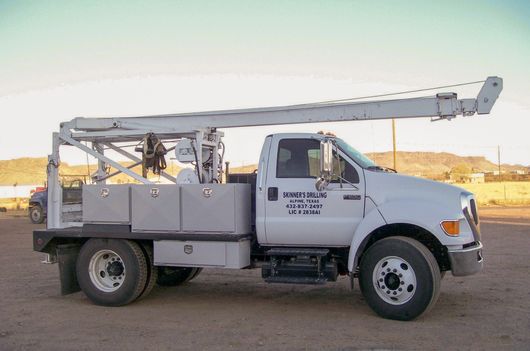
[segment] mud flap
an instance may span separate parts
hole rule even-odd
[[[61,288],[61,294],[65,295],[77,292],[81,290],[79,286],[76,274],[76,261],[80,250],[81,244],[64,244],[62,245],[58,245],[56,250],[57,254],[57,260],[59,264],[59,272]]]

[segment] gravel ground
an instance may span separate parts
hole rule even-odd
[[[204,349],[219,350],[241,349],[276,350],[438,349],[530,349],[530,207],[518,208],[486,208],[481,210],[485,265],[483,272],[472,277],[456,278],[449,274],[444,278],[438,303],[428,314],[412,322],[400,322],[381,319],[368,308],[357,287],[351,292],[348,280],[344,278],[324,286],[269,285],[261,280],[259,270],[236,271],[207,269],[195,280],[181,287],[167,288],[155,287],[151,295],[143,300],[124,307],[108,308],[92,305],[82,292],[60,297],[57,265],[41,265],[42,254],[32,252],[32,230],[41,226],[31,225],[26,217],[0,213],[0,244],[3,250],[0,261],[0,350],[146,350]]]

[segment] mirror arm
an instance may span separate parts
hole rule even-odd
[[[338,170],[339,174],[337,175],[339,179],[340,186],[341,190],[343,187],[342,176],[342,171],[341,167],[340,156],[338,151],[338,147],[336,143],[336,142],[333,141],[333,143],[335,147],[335,154],[338,164]]]
[[[356,190],[360,190],[359,189],[357,186],[346,179],[339,176],[338,176],[340,180],[345,182],[350,185]]]

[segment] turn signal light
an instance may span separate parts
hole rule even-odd
[[[457,220],[446,220],[448,221],[443,221],[441,222],[441,226],[444,231],[447,235],[454,236],[458,236],[460,231],[459,228],[459,221]]]

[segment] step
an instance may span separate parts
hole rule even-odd
[[[300,248],[274,248],[265,252],[269,256],[320,256],[325,256],[329,253],[329,249],[322,249]]]
[[[270,277],[264,278],[264,281],[268,283],[277,283],[298,284],[303,284],[322,285],[327,283],[327,279],[325,278],[307,277],[298,277],[272,276],[274,277]]]

